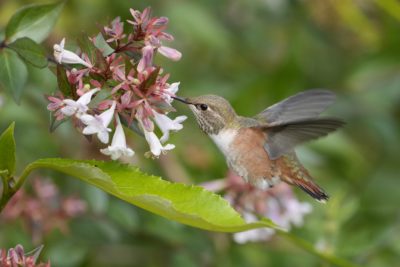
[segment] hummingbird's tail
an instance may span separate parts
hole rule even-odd
[[[293,185],[297,186],[312,197],[318,201],[324,203],[328,200],[329,196],[325,193],[323,189],[313,181],[313,179],[308,172],[302,165],[299,161],[294,153],[282,157],[286,166],[284,173],[282,173],[282,180],[287,183]]]
[[[303,178],[283,177],[283,180],[288,183],[297,186],[312,197],[318,201],[324,203],[329,199],[329,197],[320,186],[319,186],[309,178],[305,179]]]

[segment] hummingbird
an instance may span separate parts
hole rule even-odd
[[[344,125],[343,121],[337,118],[318,116],[335,101],[336,97],[333,92],[323,89],[314,89],[301,92],[271,106],[262,111],[254,117],[247,117],[239,116],[228,101],[221,96],[213,95],[204,95],[196,97],[184,98],[175,95],[174,99],[187,104],[193,113],[201,130],[209,136],[224,155],[228,166],[232,170],[247,182],[260,189],[266,190],[281,182],[297,186],[319,202],[325,202],[329,197],[321,187],[315,183],[313,178],[299,160],[294,149],[296,145],[325,136]]]

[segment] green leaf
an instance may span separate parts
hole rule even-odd
[[[20,57],[26,62],[31,64],[36,67],[40,68],[44,68],[46,67],[48,62],[46,57],[46,53],[42,46],[41,46],[31,39],[27,37],[23,37],[10,44],[8,46],[16,52],[17,52]]]
[[[19,183],[22,183],[25,177],[33,170],[39,168],[49,168],[78,178],[103,190],[125,201],[171,220],[210,231],[233,232],[241,231],[263,227],[272,227],[277,228],[275,224],[267,219],[251,223],[246,223],[240,215],[230,206],[228,202],[221,197],[198,186],[173,183],[163,180],[160,178],[143,173],[136,167],[129,165],[124,165],[116,162],[82,161],[63,159],[41,159],[29,165],[21,176]]]
[[[157,78],[160,71],[160,67],[155,67],[157,68],[153,70],[147,78],[140,86],[140,90],[145,92],[149,87],[155,84]]]
[[[57,78],[57,82],[59,90],[61,91],[65,98],[74,98],[75,100],[75,92],[73,89],[72,85],[69,83],[66,71],[62,65],[58,64],[57,65],[57,70],[56,68]]]
[[[11,18],[6,27],[6,38],[8,42],[12,42],[20,38],[24,37],[28,37],[35,41],[39,43],[43,41],[48,36],[56,22],[63,7],[64,2],[57,2],[59,3],[41,5],[35,4],[23,7],[16,12]]]
[[[126,58],[125,61],[125,75],[128,75],[130,71],[134,68],[134,65],[130,59]]]
[[[114,52],[115,50],[109,46],[109,45],[105,40],[102,34],[100,32],[95,38],[95,43],[94,43],[97,48],[101,51],[102,51],[103,56],[107,56]]]
[[[8,49],[4,49],[0,54],[0,84],[4,89],[8,91],[12,94],[15,101],[19,104],[25,85],[27,78],[28,74],[26,65],[24,63],[18,56],[15,52]]]
[[[12,123],[2,134],[0,137],[0,170],[8,170],[8,176],[12,176],[14,174],[15,170],[16,161],[16,157],[15,153],[16,147],[14,136],[14,123]]]

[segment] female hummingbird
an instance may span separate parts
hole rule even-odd
[[[297,158],[294,148],[298,144],[324,136],[342,126],[344,122],[337,118],[319,117],[319,114],[335,101],[335,94],[327,90],[316,89],[302,92],[288,98],[264,110],[252,118],[244,117],[238,115],[227,100],[219,96],[213,95],[206,95],[190,98],[173,97],[178,100],[189,105],[200,127],[215,143],[225,156],[228,166],[246,181],[255,186],[264,190],[282,181],[292,185],[296,185],[317,200],[323,202],[328,199],[328,195],[315,183],[310,175]]]

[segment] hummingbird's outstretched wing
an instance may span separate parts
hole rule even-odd
[[[293,122],[278,126],[263,128],[266,132],[268,136],[264,146],[265,149],[268,153],[270,159],[274,160],[291,151],[296,145],[325,136],[344,125],[344,122],[335,118],[311,118],[303,121]]]
[[[259,120],[260,122],[268,124],[269,127],[276,126],[289,123],[290,122],[303,120],[316,117],[335,101],[336,97],[334,93],[328,90],[320,89],[316,89],[312,90],[309,90],[299,93],[273,105],[262,111],[262,112],[255,116],[255,119]]]
[[[287,153],[292,150],[298,144],[324,136],[342,126],[344,122],[338,119],[332,118],[319,118],[318,115],[336,100],[335,94],[327,90],[318,89],[314,90],[310,90],[297,94],[282,101],[266,109],[255,117],[260,123],[257,127],[266,132],[268,136],[264,147],[271,159],[274,160]]]

